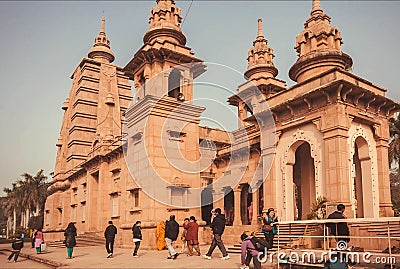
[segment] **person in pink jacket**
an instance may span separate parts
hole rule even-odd
[[[35,241],[34,245],[36,249],[37,254],[40,254],[41,252],[41,245],[44,241],[43,233],[41,229],[38,229],[38,230],[35,236]]]
[[[242,267],[240,268],[250,268],[247,266],[249,266],[251,259],[253,259],[254,269],[261,269],[261,262],[258,257],[260,252],[256,250],[252,242],[251,241],[252,236],[248,236],[247,234],[242,234],[241,237],[242,242],[241,247],[241,263]]]

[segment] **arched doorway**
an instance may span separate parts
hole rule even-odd
[[[366,140],[362,137],[358,137],[355,141],[354,147],[353,164],[353,180],[354,190],[353,197],[355,200],[355,206],[356,204],[355,212],[357,218],[372,217],[374,216],[373,211],[373,197],[372,188],[373,190],[371,171],[371,160],[369,154],[369,148]]]
[[[315,173],[314,160],[311,155],[311,151],[310,144],[304,141],[295,151],[295,162],[293,166],[293,188],[294,210],[294,220],[302,220],[307,219],[307,215],[310,211],[312,204],[316,199]]]
[[[224,190],[224,207],[226,218],[226,225],[231,226],[233,225],[234,217],[234,193],[232,188],[230,187],[226,187]]]
[[[252,214],[253,209],[252,206],[253,205],[251,187],[246,183],[242,185],[241,191],[240,210],[241,216],[241,220],[243,225],[249,225],[251,224]]]
[[[212,188],[210,187],[206,187],[201,193],[201,214],[202,220],[206,222],[207,226],[208,225],[211,223],[211,211],[213,208],[213,195]]]

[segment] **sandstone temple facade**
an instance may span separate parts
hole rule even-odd
[[[290,78],[297,83],[290,87],[277,77],[278,71],[273,62],[274,53],[262,31],[262,21],[258,20],[258,33],[247,56],[248,66],[244,73],[247,80],[227,102],[237,108],[240,129],[230,132],[199,126],[200,116],[205,108],[193,104],[193,81],[205,71],[205,66],[186,45],[186,37],[181,30],[181,11],[172,0],[158,0],[151,12],[148,31],[144,35],[143,44],[124,68],[112,63],[115,57],[105,32],[105,21],[103,17],[100,32],[87,56],[83,58],[72,74],[72,88],[62,107],[64,114],[60,135],[56,145],[58,149],[53,179],[45,207],[44,229],[48,234],[48,240],[62,238],[62,231],[69,222],[75,222],[79,233],[102,233],[111,218],[119,229],[118,245],[131,246],[131,227],[136,220],[142,220],[145,246],[155,246],[155,225],[175,213],[179,222],[192,214],[202,221],[202,242],[208,241],[207,225],[212,207],[220,207],[226,211],[228,225],[224,240],[234,242],[243,230],[256,229],[258,217],[263,208],[275,207],[280,218],[287,221],[305,219],[311,205],[319,197],[325,197],[332,203],[344,203],[348,217],[373,218],[392,216],[388,160],[389,118],[400,109],[400,105],[384,96],[387,90],[351,73],[353,59],[341,50],[342,38],[338,27],[330,25],[330,18],[322,9],[318,0],[312,0],[312,11],[296,41],[297,60],[289,70]],[[178,145],[181,157],[194,163],[207,153],[203,144],[210,140],[215,157],[210,165],[200,171],[188,171],[175,167],[167,160],[163,146]],[[262,103],[267,103],[275,124],[273,145],[261,136],[264,131],[256,115],[264,114]],[[166,182],[162,189],[162,199],[158,200],[142,188],[152,189],[152,168]],[[243,175],[236,185],[218,186],[218,178],[239,173]],[[195,199],[203,202],[203,206],[189,207],[192,195],[188,194],[190,188],[200,189]],[[240,146],[246,143],[248,162],[243,163]],[[131,150],[124,154],[125,145],[132,145]],[[139,167],[136,174],[131,171],[134,166]],[[124,124],[131,127],[125,133]],[[133,90],[137,97],[132,103]]]

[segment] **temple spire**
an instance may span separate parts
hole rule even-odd
[[[156,0],[157,6],[152,8],[150,13],[149,24],[149,28],[143,38],[144,43],[150,43],[156,40],[167,40],[172,43],[185,46],[186,42],[186,38],[182,32],[181,27],[182,17],[180,8],[176,6],[174,0]]]
[[[342,52],[341,47],[342,43],[343,43],[339,29],[335,26],[330,26],[331,18],[323,12],[320,4],[320,0],[312,0],[312,6],[311,15],[304,24],[304,29],[296,38],[296,42],[295,49],[298,54],[298,58],[295,64],[289,69],[289,77],[293,80],[299,83],[303,81],[333,68],[338,68],[346,70],[350,69],[352,65],[352,60],[350,56]]]
[[[256,80],[262,77],[275,77],[278,73],[278,71],[274,65],[273,60],[274,57],[273,50],[268,44],[268,40],[263,36],[262,23],[262,19],[258,19],[258,31],[256,39],[253,42],[253,47],[249,50],[247,59],[248,63],[248,67],[245,72],[245,76],[250,80]]]
[[[102,20],[101,25],[100,34],[104,34],[105,36],[105,20],[104,16],[102,16]]]
[[[320,0],[313,0],[312,3],[312,7],[311,16],[320,15],[318,14],[323,14],[323,11],[320,4]]]
[[[105,20],[104,16],[102,16],[101,25],[100,31],[97,37],[95,38],[93,48],[89,51],[88,56],[90,58],[110,63],[114,61],[115,58],[113,53],[110,49],[110,41],[107,37],[105,31]]]
[[[263,35],[262,23],[262,19],[258,19],[258,33],[257,37],[262,37]]]

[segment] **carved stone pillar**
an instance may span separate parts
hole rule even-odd
[[[251,224],[253,225],[257,225],[258,212],[259,206],[259,188],[252,193],[253,210],[251,218]]]
[[[234,190],[234,220],[233,224],[234,226],[238,226],[242,225],[240,210],[241,189],[241,188],[238,188]]]

